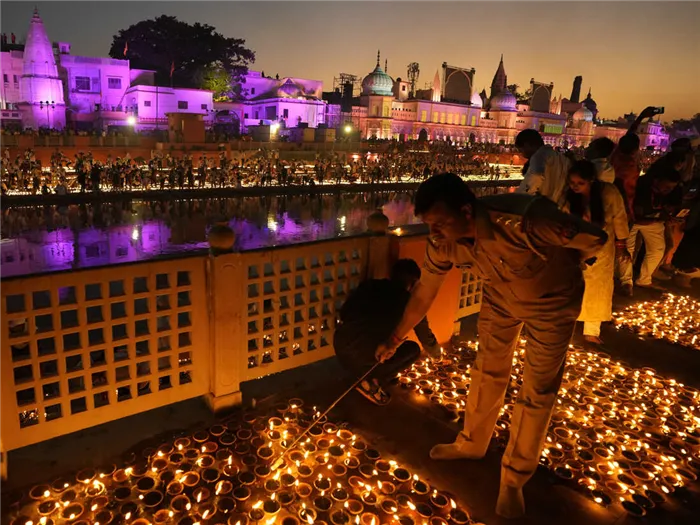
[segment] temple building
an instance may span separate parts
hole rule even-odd
[[[502,56],[492,80],[488,98],[484,89],[480,94],[474,86],[475,70],[455,67],[442,63],[442,77],[437,70],[430,88],[418,90],[411,96],[408,82],[393,78],[381,67],[379,53],[375,68],[362,80],[362,90],[350,112],[344,113],[345,121],[357,128],[363,138],[449,140],[459,144],[470,142],[489,142],[511,144],[521,129],[533,128],[541,132],[546,142],[553,145],[586,145],[593,137],[593,113],[580,102],[571,114],[564,113],[552,98],[553,84],[530,80],[532,98],[526,103],[520,102],[507,86],[507,75]]]
[[[3,81],[1,99],[3,125],[13,125],[35,129],[43,128],[84,130],[107,129],[111,126],[132,126],[138,129],[166,128],[168,113],[192,113],[201,115],[206,123],[213,119],[213,99],[211,91],[155,86],[155,72],[131,68],[128,60],[70,55],[70,43],[59,42],[52,45],[39,13],[35,8],[24,44],[4,44],[1,55]]]
[[[491,82],[489,95],[484,88],[479,94],[475,83],[476,69],[457,67],[444,63],[424,89],[416,89],[418,64],[408,71],[407,81],[389,76],[387,62],[382,66],[379,52],[374,69],[362,79],[359,92],[355,95],[353,84],[344,82],[343,92],[323,93],[322,81],[293,77],[267,76],[263,72],[249,71],[243,79],[241,98],[235,102],[215,102],[212,91],[155,85],[155,72],[132,68],[129,60],[71,55],[71,45],[65,42],[51,43],[39,14],[35,8],[24,44],[2,42],[1,62],[3,79],[0,103],[2,126],[37,129],[105,130],[126,125],[137,130],[168,129],[170,116],[174,119],[200,119],[205,127],[222,126],[234,133],[252,133],[259,140],[274,140],[283,136],[296,140],[320,135],[304,131],[309,128],[326,129],[323,140],[335,140],[336,134],[358,133],[362,139],[429,140],[448,140],[457,144],[472,142],[513,143],[519,131],[530,128],[539,130],[547,143],[557,146],[585,146],[595,136],[609,136],[616,139],[624,131],[622,122],[601,124],[598,119],[598,107],[589,90],[586,98],[579,102],[583,77],[576,76],[570,98],[553,97],[554,84],[530,80],[531,99],[524,101],[509,90],[507,73],[502,55]],[[640,130],[644,147],[661,147],[668,142],[668,136],[659,122],[649,122]]]

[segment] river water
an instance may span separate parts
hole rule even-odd
[[[389,218],[392,227],[418,223],[413,214],[412,192],[375,192],[371,193],[349,193],[303,196],[269,196],[198,200],[194,199],[167,202],[140,200],[95,204],[12,208],[5,210],[2,216],[0,250],[0,271],[2,278],[110,265],[197,253],[204,253],[208,250],[207,231],[217,221],[225,220],[236,233],[236,250],[248,250],[356,235],[365,232],[367,217],[379,207]]]

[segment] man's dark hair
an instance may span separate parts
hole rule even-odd
[[[392,267],[391,272],[390,279],[395,282],[399,282],[404,286],[411,284],[420,279],[421,275],[421,269],[414,259],[403,258],[396,261]]]
[[[431,177],[420,184],[414,199],[414,212],[417,217],[429,211],[437,202],[442,202],[452,210],[457,212],[464,206],[474,202],[476,198],[462,178],[452,173],[443,173]]]
[[[515,147],[522,147],[528,144],[535,146],[541,146],[545,144],[542,137],[538,131],[534,129],[525,129],[519,133],[516,137],[515,142]]]
[[[598,156],[597,158],[605,158],[609,157],[612,153],[615,147],[615,143],[610,139],[606,137],[601,137],[596,139],[595,139],[590,143],[589,148],[590,148],[597,152]]]
[[[622,153],[630,155],[638,150],[640,145],[640,140],[637,134],[632,133],[628,133],[620,138],[618,145],[619,148]]]

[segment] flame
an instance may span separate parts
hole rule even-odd
[[[457,506],[454,500],[452,499],[450,499],[450,503],[452,508],[455,509],[457,508]]]
[[[254,509],[258,509],[259,508],[263,505],[263,501],[261,500],[260,500],[254,504],[252,508]]]

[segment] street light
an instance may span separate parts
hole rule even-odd
[[[351,133],[352,129],[352,126],[348,124],[344,128],[344,132],[347,134]]]
[[[136,117],[132,115],[130,115],[127,117],[127,121],[128,125],[133,126],[136,124]]]
[[[51,128],[50,119],[49,109],[54,109],[55,107],[55,103],[54,101],[48,102],[50,101],[40,101],[40,109],[42,109],[46,106],[47,116],[47,128]]]

